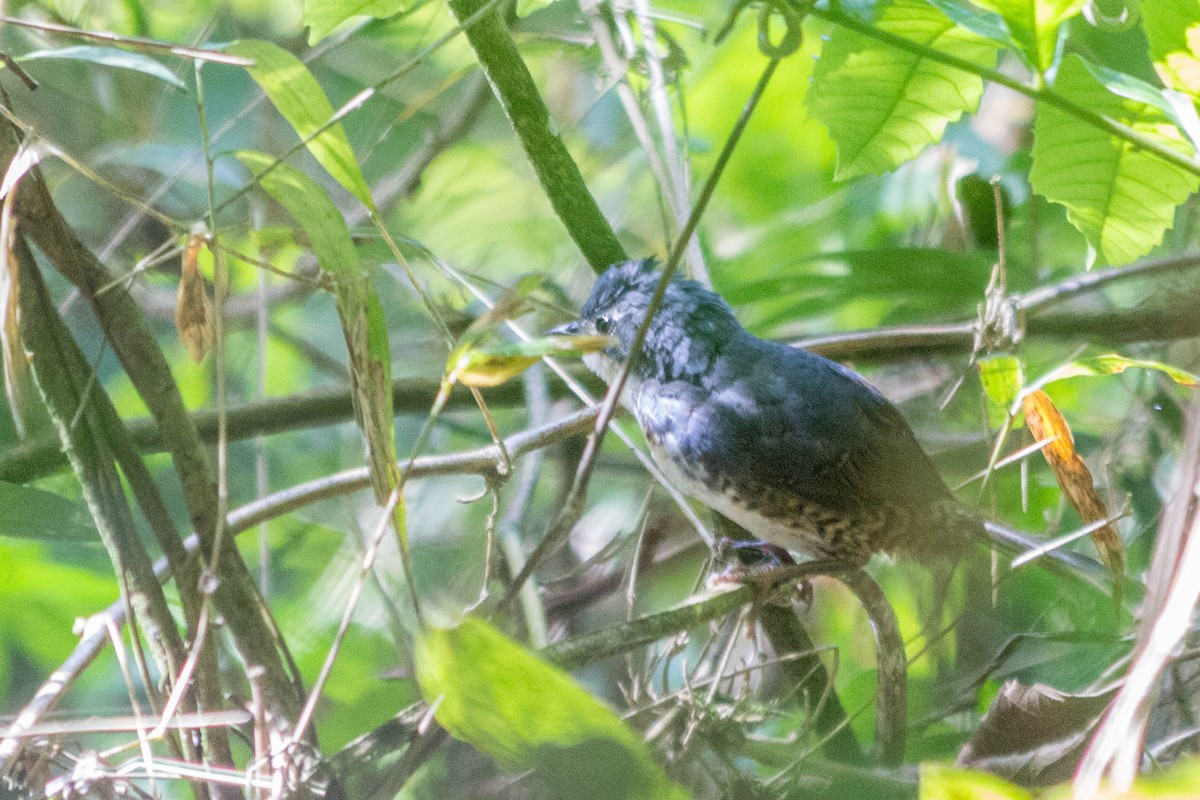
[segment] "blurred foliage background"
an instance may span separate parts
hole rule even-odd
[[[344,401],[332,412],[250,405],[227,443],[229,508],[364,464],[362,436],[349,411],[347,346],[332,295],[320,286],[310,237],[231,154],[248,148],[283,157],[327,190],[343,214],[383,310],[398,390],[394,437],[402,460],[420,435],[445,365],[449,346],[363,205],[328,175],[244,67],[193,61],[128,43],[137,37],[219,50],[234,40],[265,39],[301,58],[336,110],[373,86],[340,120],[385,226],[452,331],[459,332],[485,309],[447,268],[492,300],[527,274],[545,276],[519,325],[532,334],[570,318],[593,274],[561,224],[446,4],[430,1],[373,4],[326,32],[307,26],[320,3],[285,0],[166,2],[9,2],[4,12],[31,25],[0,24],[0,47],[40,84],[30,93],[9,71],[1,77],[13,116],[43,143],[41,171],[63,218],[141,304],[189,410],[203,412],[324,391]],[[814,67],[836,24],[809,16],[800,52],[782,62],[726,168],[682,268],[719,290],[754,334],[790,341],[900,326],[912,346],[886,346],[884,338],[822,340],[823,352],[852,364],[898,403],[952,487],[986,469],[1005,412],[984,391],[970,337],[999,257],[991,180],[1002,190],[1006,290],[1013,296],[1085,274],[1097,255],[1063,209],[1030,190],[1033,100],[988,83],[978,110],[949,125],[936,143],[891,171],[835,181],[839,150],[806,105]],[[667,256],[680,226],[663,170],[693,199],[765,65],[749,13],[717,44],[728,2],[520,2],[509,18],[512,35],[586,184],[630,256]],[[1007,679],[1081,693],[1107,684],[1130,654],[1139,590],[1117,608],[1107,592],[1036,565],[1011,572],[980,547],[945,586],[923,565],[880,560],[870,567],[897,613],[909,657],[909,763],[953,760]],[[804,703],[781,679],[761,636],[734,615],[692,628],[692,636],[592,662],[574,673],[587,690],[620,710],[673,696],[630,721],[651,738],[683,724],[698,743],[662,747],[696,796],[737,792],[814,750]],[[567,543],[538,574],[552,640],[666,610],[701,586],[708,552],[684,517],[614,436],[608,436],[582,516]],[[28,420],[25,437],[0,414],[3,478],[67,498],[86,532],[28,531],[29,513],[4,526],[0,547],[0,714],[14,715],[73,650],[73,620],[99,611],[119,596],[110,559],[88,527],[77,478],[53,456],[58,440],[44,418]],[[432,617],[455,620],[488,589],[491,606],[510,576],[494,534],[530,551],[556,515],[575,470],[582,439],[558,442],[503,485],[475,474],[430,476],[404,487],[415,587]],[[1127,512],[1118,523],[1132,582],[1144,574],[1181,451],[1189,389],[1154,368],[1057,382],[1047,387],[1110,510]],[[1194,197],[1181,205],[1161,243],[1119,278],[1068,298],[1044,324],[1001,350],[1018,354],[1029,381],[1078,359],[1110,351],[1195,372]],[[380,511],[366,489],[276,515],[236,539],[305,681],[310,686],[327,658]],[[420,699],[412,668],[412,617],[397,545],[387,537],[314,712],[322,752],[330,756]],[[834,580],[816,579],[812,605],[801,613],[860,741],[870,743],[874,722],[875,654],[868,622],[855,598]],[[181,247],[208,214],[211,190],[229,284],[222,351],[194,364],[174,327]],[[964,504],[1047,539],[1083,526],[1044,459],[1034,453],[959,491]],[[123,420],[149,414],[77,289],[42,262],[52,298]],[[1061,27],[1066,49],[1124,76],[1158,84],[1142,25],[1098,25],[1072,12]],[[540,368],[484,394],[502,436],[537,426],[579,407],[556,378]],[[452,742],[430,752],[404,796],[474,796],[488,788],[521,796],[489,761]],[[50,719],[130,714],[129,690],[109,646],[72,686]],[[484,418],[461,387],[431,428],[424,456],[474,450],[492,441]],[[1166,754],[1191,749],[1193,659],[1179,660],[1153,734]],[[670,694],[711,674],[726,644],[743,676],[713,695]],[[146,456],[179,529],[190,524],[169,456]],[[55,775],[82,753],[127,742],[130,735],[68,734]],[[108,46],[45,25],[118,34],[128,62],[63,48]],[[224,686],[238,708],[251,693],[218,625]],[[528,644],[528,620],[512,611],[492,622]],[[197,111],[199,74],[213,160],[208,173]],[[204,248],[197,263],[212,292],[213,256]],[[1010,453],[1032,441],[1019,427],[1004,447]],[[1160,258],[1176,258],[1177,268],[1137,271]],[[223,359],[225,398],[217,398],[216,360]],[[1020,75],[1022,64],[1008,53],[999,69]],[[167,782],[157,792],[182,797],[185,784]],[[649,156],[636,129],[643,125],[656,152]],[[1087,536],[1068,547],[1095,556]],[[841,4],[869,18],[870,2]],[[635,597],[624,592],[636,558]]]

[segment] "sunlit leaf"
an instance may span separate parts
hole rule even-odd
[[[1052,64],[1056,49],[1059,29],[1062,23],[1079,13],[1084,4],[1084,0],[975,0],[975,4],[1001,15],[1028,62],[1032,67],[1040,72],[1046,71]]]
[[[493,387],[501,384],[520,374],[543,357],[553,355],[580,355],[591,352],[597,352],[612,346],[616,342],[612,337],[600,335],[590,336],[554,335],[531,340],[488,347],[461,345],[453,351],[447,362],[446,371],[447,379],[450,384],[458,383],[475,387]]]
[[[1044,102],[1039,105],[1034,132],[1033,161],[1030,178],[1034,190],[1049,200],[1066,207],[1068,219],[1085,237],[1103,261],[1113,264],[1126,264],[1157,245],[1174,220],[1175,209],[1200,186],[1199,177]],[[1073,54],[1063,60],[1053,89],[1079,106],[1122,123],[1160,145],[1191,155],[1192,147],[1163,111],[1149,104],[1114,95],[1092,75],[1079,57]]]
[[[1005,47],[1018,47],[1004,19],[997,13],[956,0],[928,0],[930,5],[938,9],[959,26],[993,40]]]
[[[99,542],[99,536],[91,517],[83,506],[54,493],[32,487],[0,482],[0,536],[54,541]]]
[[[811,113],[827,127],[838,149],[837,178],[842,179],[889,171],[919,154],[925,147],[940,140],[946,126],[967,111],[974,111],[982,94],[982,81],[979,77],[886,44],[876,42],[844,28],[836,28],[815,65],[808,101]],[[958,26],[940,11],[919,0],[893,0],[877,7],[875,26],[882,30],[982,66],[995,65],[997,42]]]
[[[164,65],[147,55],[127,51],[112,47],[89,45],[77,45],[62,48],[34,51],[23,55],[16,60],[22,62],[43,59],[64,59],[88,62],[105,66],[135,71],[154,77],[178,89],[185,89],[186,85],[180,78]]]
[[[1159,76],[1167,87],[1200,97],[1200,5],[1193,0],[1141,0],[1143,26],[1149,45],[1151,59]]]
[[[255,65],[247,70],[299,136],[307,142],[307,148],[321,165],[347,190],[371,210],[375,208],[370,192],[341,123],[328,124],[335,112],[322,89],[305,65],[290,53],[271,43],[257,40],[239,40],[225,48],[229,53],[254,60]]]
[[[1006,409],[1014,402],[1024,385],[1023,365],[1020,359],[1008,354],[998,354],[978,359],[981,382],[989,400]]]
[[[304,25],[309,27],[308,42],[310,46],[317,43],[345,21],[355,17],[387,18],[406,10],[412,5],[412,0],[304,0],[302,20]]]
[[[1107,376],[1121,373],[1130,368],[1139,368],[1157,371],[1167,376],[1177,383],[1189,387],[1200,385],[1200,377],[1184,370],[1155,361],[1131,358],[1115,353],[1107,353],[1096,356],[1076,360],[1063,365],[1047,373],[1036,381],[1035,386],[1041,387],[1060,380],[1075,377]]]
[[[540,356],[482,350],[469,350],[461,355],[449,372],[450,380],[467,386],[487,388],[500,385],[525,371],[530,366],[540,360]]]
[[[684,798],[688,794],[670,781],[649,754],[643,742],[621,719],[556,667],[547,664],[479,619],[468,619],[456,628],[427,628],[417,640],[415,658],[418,682],[439,723],[454,736],[485,752],[509,769],[532,769],[553,788],[552,796],[587,799]]]
[[[1032,793],[990,773],[929,762],[921,765],[918,795],[919,800],[1032,800]]]

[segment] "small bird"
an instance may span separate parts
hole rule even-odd
[[[654,460],[675,486],[769,543],[812,557],[862,565],[877,551],[922,560],[956,558],[973,536],[984,535],[984,523],[957,503],[899,411],[862,377],[845,367],[813,353],[756,337],[743,328],[724,299],[691,280],[674,277],[651,323],[619,400],[641,426]],[[626,359],[661,276],[653,259],[615,264],[599,277],[577,320],[555,329],[553,333],[610,335],[616,343],[601,352],[583,356],[586,366],[610,384]]]

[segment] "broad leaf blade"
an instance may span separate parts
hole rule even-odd
[[[1105,263],[1126,264],[1154,248],[1173,224],[1175,209],[1200,186],[1199,177],[1050,105],[1039,104],[1034,132],[1033,161],[1030,178],[1034,190],[1049,200],[1066,206],[1069,221],[1083,234]],[[1160,109],[1112,93],[1091,74],[1079,56],[1071,55],[1062,62],[1054,90],[1079,106],[1119,122],[1165,146],[1191,155],[1192,148]]]
[[[559,669],[547,664],[479,619],[466,619],[458,628],[432,628],[425,630],[417,642],[415,656],[418,682],[439,723],[456,737],[468,742],[511,769],[533,769],[557,791],[554,796],[578,798],[630,798],[685,798],[687,793],[669,780],[649,754],[639,737],[619,718]]]
[[[813,84],[807,96],[810,110],[827,128],[838,149],[837,178],[842,179],[889,171],[920,153],[926,146],[940,140],[946,125],[977,107],[982,91],[982,81],[979,77],[885,44],[875,42],[844,28],[838,28],[826,44],[813,72]],[[998,43],[955,24],[940,11],[919,0],[895,0],[880,7],[875,27],[925,46],[989,68],[995,61]]]
[[[1167,87],[1190,94],[1194,97],[1200,97],[1200,5],[1193,0],[1142,0],[1143,27],[1149,44],[1150,56],[1156,71]]]
[[[1032,800],[1033,793],[990,773],[934,763],[923,763],[920,768],[918,800]]]
[[[411,6],[413,0],[305,0],[302,18],[303,24],[309,27],[308,45],[313,46],[344,22],[354,17],[362,16],[377,18],[387,18],[406,10]]]
[[[255,66],[246,69],[279,111],[302,139],[307,140],[307,148],[335,180],[373,212],[375,207],[366,183],[341,123],[327,124],[335,112],[320,86],[304,64],[290,53],[269,42],[254,40],[239,40],[226,47],[226,52],[254,60]]]
[[[1038,72],[1044,72],[1052,65],[1057,46],[1058,32],[1061,24],[1079,13],[1084,4],[1083,0],[975,0],[975,4],[999,14],[1004,20],[1030,66]]]

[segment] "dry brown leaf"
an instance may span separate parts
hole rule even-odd
[[[1062,490],[1085,523],[1090,524],[1111,518],[1105,502],[1096,492],[1092,475],[1074,447],[1073,437],[1068,423],[1045,392],[1038,390],[1027,394],[1022,401],[1028,429],[1038,442],[1048,441],[1041,451],[1051,467]],[[1103,561],[1118,584],[1124,574],[1125,564],[1123,544],[1112,524],[1105,524],[1090,534]]]
[[[197,363],[201,363],[214,345],[214,332],[212,307],[205,288],[205,282],[197,266],[198,255],[205,242],[204,232],[193,231],[189,236],[183,255],[181,278],[177,297],[176,316],[177,330],[191,358]]]
[[[1079,762],[1096,723],[1115,695],[1115,690],[1080,694],[1063,693],[1043,684],[1027,686],[1011,680],[1004,684],[968,744],[963,747],[956,762],[960,766],[982,769],[1025,786],[1047,786],[1069,780]]]

